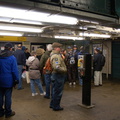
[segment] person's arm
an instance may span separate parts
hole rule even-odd
[[[19,83],[19,77],[17,63],[16,59],[13,55],[12,69],[11,67],[12,71],[13,80],[14,84],[13,82],[13,87],[17,86],[15,85]]]

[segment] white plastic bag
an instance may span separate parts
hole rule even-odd
[[[22,78],[26,78],[26,71],[23,71],[22,76]]]

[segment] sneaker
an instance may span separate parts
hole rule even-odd
[[[70,82],[69,85],[70,86],[73,84]]]
[[[15,112],[13,110],[10,115],[6,115],[5,117],[7,118],[15,115]]]
[[[47,92],[44,92],[39,94],[42,95],[42,96],[47,94],[45,93]]]
[[[32,96],[34,96],[38,95],[38,93],[32,93]]]
[[[73,82],[73,85],[76,85],[76,82]]]

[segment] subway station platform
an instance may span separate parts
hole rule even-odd
[[[65,108],[64,109],[63,111],[53,111],[53,110],[49,108],[50,99],[46,99],[42,96],[39,95],[34,97],[31,96],[30,86],[25,81],[23,82],[24,86],[24,89],[22,90],[13,89],[13,101],[12,108],[16,113],[16,115],[10,118],[3,118],[5,117],[0,118],[0,120],[120,120],[120,82],[117,81],[103,80],[103,86],[98,87],[94,87],[92,84],[91,95],[91,104],[94,104],[95,106],[93,108],[89,109],[84,108],[78,105],[82,103],[82,87],[78,85],[75,86],[77,87],[69,87],[68,83],[66,82],[65,84],[64,91],[61,103],[61,106]]]

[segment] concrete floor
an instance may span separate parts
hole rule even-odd
[[[120,120],[120,82],[113,82],[107,80],[103,81],[103,86],[99,87],[94,87],[92,86],[91,100],[91,104],[95,104],[95,107],[90,109],[87,109],[77,105],[82,103],[82,87],[78,85],[75,86],[77,87],[69,87],[68,83],[65,83],[64,92],[61,103],[61,106],[64,107],[64,111],[53,111],[53,110],[49,108],[49,104],[50,100],[48,99],[43,98],[43,96],[37,95],[39,96],[32,97],[29,85],[24,80],[24,88],[26,88],[22,90],[18,90],[14,89],[13,94],[13,102],[12,107],[13,109],[16,113],[16,115],[10,118],[3,118],[5,117],[0,118],[0,120]]]

